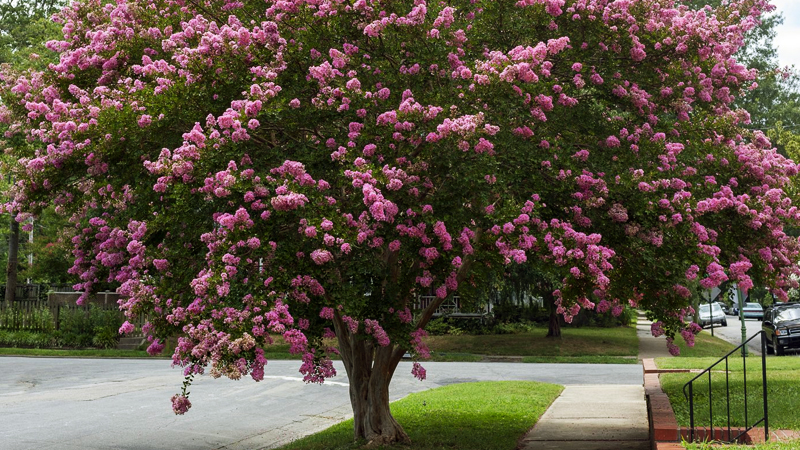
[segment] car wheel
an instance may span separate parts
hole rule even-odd
[[[773,355],[775,352],[774,348],[768,341],[766,344],[766,353],[769,355]]]
[[[728,320],[724,319],[723,320],[721,323],[723,327],[727,327],[727,321]]]
[[[776,344],[775,347],[775,354],[778,356],[783,356],[785,353],[785,351],[783,347],[778,344]]]

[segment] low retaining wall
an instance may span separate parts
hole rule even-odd
[[[54,292],[48,294],[48,306],[52,308],[60,305],[74,306],[81,295],[81,292]],[[110,292],[99,292],[101,293],[91,294],[84,304],[87,305],[93,304],[101,306],[111,306],[116,307],[118,306],[117,301],[120,297],[120,293]]]

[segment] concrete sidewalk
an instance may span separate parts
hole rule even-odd
[[[568,386],[523,439],[520,448],[524,450],[649,450],[650,446],[648,417],[643,386],[637,385],[586,385],[582,386]]]
[[[566,387],[562,394],[554,402],[537,423],[526,435],[521,442],[521,450],[548,450],[552,449],[575,450],[650,450],[649,422],[644,387],[640,385],[572,385]],[[651,321],[647,320],[643,313],[639,312],[637,324],[637,336],[639,340],[639,359],[669,356],[664,337],[654,338],[650,332]]]
[[[639,361],[647,358],[670,357],[666,344],[666,336],[661,336],[657,338],[652,336],[651,329],[652,321],[648,320],[643,312],[639,310],[637,322],[637,336],[639,340]]]

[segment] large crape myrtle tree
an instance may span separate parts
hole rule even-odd
[[[443,2],[355,0],[78,0],[60,13],[64,38],[47,44],[61,59],[44,72],[2,73],[0,116],[7,146],[16,149],[16,184],[6,208],[22,221],[52,202],[74,223],[74,268],[86,293],[99,283],[115,282],[126,299],[120,306],[129,317],[146,316],[151,352],[159,352],[167,336],[180,335],[173,357],[187,378],[183,393],[172,398],[178,415],[191,407],[184,390],[195,374],[263,379],[266,362],[262,348],[280,334],[301,357],[305,380],[318,383],[335,374],[329,355],[339,354],[348,376],[357,437],[377,444],[409,440],[388,409],[388,385],[404,352],[425,359],[424,328],[439,304],[480,271],[505,269],[506,264],[528,264],[558,281],[553,301],[567,322],[582,308],[619,312],[626,304],[645,309],[655,319],[654,334],[682,335],[690,342],[698,328],[684,323],[693,286],[711,287],[732,279],[744,290],[761,284],[784,298],[799,247],[782,229],[799,218],[788,188],[798,166],[776,153],[762,133],[748,131],[749,113],[729,108],[737,95],[753,86],[758,75],[731,58],[761,13],[772,8],[763,0],[730,0],[717,9],[692,10],[674,0],[467,0]],[[437,301],[420,306],[417,295],[434,291]],[[423,379],[426,371],[415,361],[412,373]]]

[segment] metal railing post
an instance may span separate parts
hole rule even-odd
[[[739,302],[739,315],[741,326],[741,335],[742,337],[741,342],[744,344],[747,340],[747,332],[743,310],[745,304],[747,299],[744,296],[742,292],[737,286],[737,295]],[[743,357],[746,357],[748,352],[746,346],[742,344],[742,353]]]
[[[769,441],[769,432],[768,409],[767,373],[766,366],[766,340],[765,336],[766,334],[763,330],[759,333],[761,334],[762,376],[763,402],[765,437],[765,441]]]
[[[689,388],[689,403],[690,425],[690,442],[694,442],[694,435],[695,433],[693,399],[694,398],[693,393],[693,385],[690,381]]]
[[[728,429],[725,441],[734,442],[758,425],[763,421],[765,430],[765,440],[769,439],[768,405],[767,390],[768,392],[766,366],[766,348],[765,333],[761,331],[745,341],[738,347],[729,352],[723,357],[697,375],[684,385],[683,392],[688,402],[690,429],[690,442],[695,442],[694,382],[704,376],[708,376],[709,414],[709,425],[710,439],[715,440],[713,408],[712,369],[724,361],[726,374],[725,383],[726,409]],[[744,429],[736,437],[732,436],[730,413],[730,368],[728,358],[757,337],[761,337],[762,359],[762,371],[763,417],[751,424],[749,423],[748,410],[747,381],[747,370],[746,357],[742,354],[742,374],[744,397]],[[719,441],[724,434],[721,429]]]

